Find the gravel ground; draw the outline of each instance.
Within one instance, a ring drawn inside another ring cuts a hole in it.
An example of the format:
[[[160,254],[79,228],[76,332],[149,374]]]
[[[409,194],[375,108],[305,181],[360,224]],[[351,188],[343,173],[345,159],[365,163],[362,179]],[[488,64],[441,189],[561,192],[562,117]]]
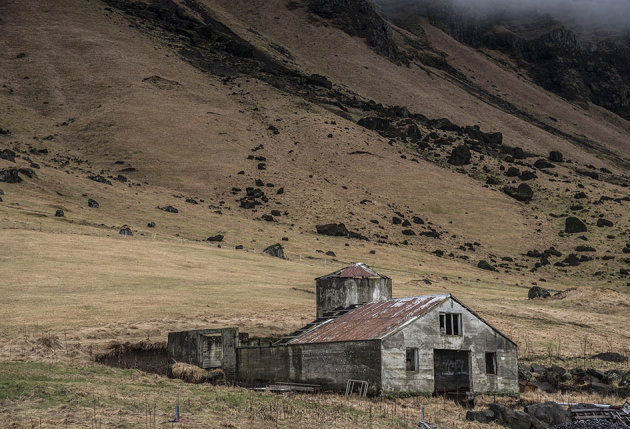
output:
[[[627,427],[619,423],[615,423],[604,420],[594,419],[592,420],[580,420],[572,422],[566,423],[561,424],[550,427],[549,429],[628,429]]]

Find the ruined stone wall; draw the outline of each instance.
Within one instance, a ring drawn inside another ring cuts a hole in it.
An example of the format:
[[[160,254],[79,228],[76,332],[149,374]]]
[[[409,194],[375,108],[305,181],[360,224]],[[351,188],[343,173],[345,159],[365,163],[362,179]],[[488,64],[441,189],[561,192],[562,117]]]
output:
[[[517,349],[515,345],[506,339],[454,300],[449,299],[425,315],[396,333],[383,340],[382,345],[383,368],[382,372],[383,390],[390,392],[414,392],[428,394],[434,393],[434,349],[470,350],[469,367],[471,375],[471,388],[474,393],[489,393],[518,395]],[[449,336],[440,334],[439,312],[458,313],[462,314],[462,336]],[[418,348],[418,372],[406,371],[406,348]],[[486,374],[485,352],[496,352],[497,375]]]
[[[347,307],[358,304],[363,304],[371,302],[388,300],[392,298],[392,280],[388,278],[347,278],[331,277],[329,278],[321,278],[316,280],[316,293],[317,317],[321,317],[323,313],[339,307]]]
[[[369,385],[376,390],[380,390],[381,366],[381,352],[380,341],[362,341],[358,342],[345,342],[293,345],[270,347],[238,348],[238,379],[247,384],[260,384],[278,382],[293,382],[315,384],[321,385],[324,389],[337,390],[344,390],[348,379],[355,379],[368,381]]]

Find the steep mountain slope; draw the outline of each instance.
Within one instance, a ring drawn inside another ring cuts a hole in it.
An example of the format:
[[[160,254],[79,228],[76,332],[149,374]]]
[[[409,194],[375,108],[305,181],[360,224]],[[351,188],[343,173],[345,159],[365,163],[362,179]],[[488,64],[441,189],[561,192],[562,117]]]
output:
[[[386,22],[366,2],[349,2],[359,9],[367,7],[368,23],[330,19],[337,2],[190,0],[181,1],[63,0],[51,7],[44,2],[7,2],[1,6],[4,30],[0,100],[2,148],[17,153],[0,160],[0,170],[21,169],[22,183],[4,183],[0,214],[6,226],[113,235],[126,224],[137,235],[203,240],[222,231],[225,243],[258,250],[287,236],[287,254],[322,257],[320,251],[332,250],[340,260],[365,259],[371,250],[399,255],[411,264],[418,256],[450,260],[467,270],[486,260],[503,281],[534,281],[542,276],[563,283],[578,280],[625,287],[628,260],[624,253],[628,230],[627,190],[628,122],[601,109],[585,111],[534,85],[512,65],[460,44],[424,21],[420,37]],[[576,214],[588,227],[585,237],[595,253],[576,252],[583,240],[564,232],[565,218]],[[315,225],[341,221],[361,238],[317,236]],[[570,162],[534,163],[559,149]],[[519,184],[533,189],[531,202],[520,200]],[[600,218],[611,221],[612,226],[596,226]],[[88,207],[88,199],[97,200],[100,208]],[[553,246],[562,256],[543,252]],[[53,216],[58,208],[66,212],[63,218]],[[384,31],[364,33],[372,25]],[[161,210],[171,204],[179,213]]]

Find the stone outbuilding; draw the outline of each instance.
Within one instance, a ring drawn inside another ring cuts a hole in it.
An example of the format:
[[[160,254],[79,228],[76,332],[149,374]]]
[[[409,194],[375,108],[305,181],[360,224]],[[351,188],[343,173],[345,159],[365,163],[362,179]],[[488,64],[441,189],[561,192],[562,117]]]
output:
[[[316,280],[316,319],[299,330],[273,343],[249,338],[232,328],[212,332],[209,350],[215,350],[212,358],[203,359],[203,352],[181,352],[186,343],[175,339],[194,335],[190,333],[169,333],[169,357],[173,363],[187,356],[197,356],[190,363],[206,362],[222,368],[236,382],[248,385],[288,382],[316,384],[331,390],[344,390],[348,380],[362,380],[368,382],[371,392],[401,394],[442,394],[459,393],[519,395],[517,345],[451,294],[441,294],[399,298],[391,298],[392,282],[388,277],[379,274],[363,264],[355,264]],[[189,344],[198,348],[203,341]]]

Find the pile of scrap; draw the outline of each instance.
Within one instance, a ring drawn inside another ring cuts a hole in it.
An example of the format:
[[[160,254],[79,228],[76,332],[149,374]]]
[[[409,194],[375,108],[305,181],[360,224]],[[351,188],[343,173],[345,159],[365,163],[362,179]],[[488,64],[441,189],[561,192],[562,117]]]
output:
[[[569,409],[572,421],[586,421],[595,420],[606,421],[624,426],[630,429],[630,403],[626,402],[623,406],[579,404],[570,406]]]
[[[313,384],[299,383],[294,383],[287,382],[283,383],[278,383],[269,385],[266,387],[253,389],[259,391],[267,391],[275,393],[319,393],[321,389],[320,385]]]

